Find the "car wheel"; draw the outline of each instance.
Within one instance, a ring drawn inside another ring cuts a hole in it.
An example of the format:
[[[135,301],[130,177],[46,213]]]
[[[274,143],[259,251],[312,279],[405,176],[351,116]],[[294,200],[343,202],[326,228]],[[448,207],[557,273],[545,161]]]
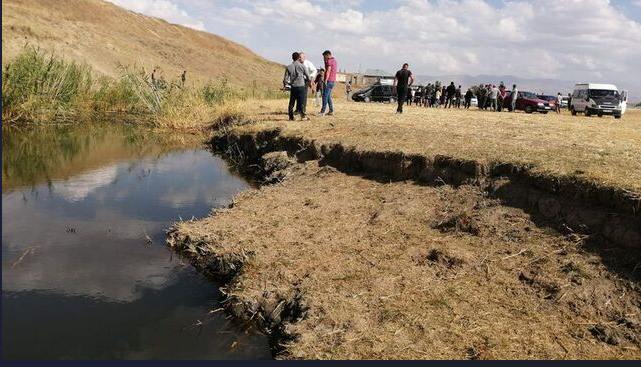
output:
[[[586,108],[584,113],[586,117],[591,117],[591,115],[592,115],[590,111]]]
[[[368,96],[364,98],[364,102],[368,103],[371,102],[371,98]]]
[[[622,115],[615,115],[615,117],[614,115],[615,119],[621,119],[622,117]]]
[[[577,115],[577,111],[572,107],[571,106],[570,111],[572,115],[572,116],[576,116]]]
[[[530,114],[534,113],[533,112],[533,110],[532,106],[528,106],[530,105],[526,106],[525,111],[525,113]]]
[[[598,117],[602,118],[603,116],[604,115],[600,113],[599,112]]]

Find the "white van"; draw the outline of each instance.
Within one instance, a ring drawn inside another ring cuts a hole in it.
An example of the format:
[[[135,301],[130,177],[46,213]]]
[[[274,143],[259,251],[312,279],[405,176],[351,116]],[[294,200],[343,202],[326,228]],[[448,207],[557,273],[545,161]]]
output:
[[[613,115],[616,119],[620,119],[627,109],[627,99],[628,91],[619,92],[617,86],[610,84],[604,84],[584,83],[582,84],[576,84],[569,107],[572,114],[582,113],[586,116],[597,115],[600,117],[604,115]]]

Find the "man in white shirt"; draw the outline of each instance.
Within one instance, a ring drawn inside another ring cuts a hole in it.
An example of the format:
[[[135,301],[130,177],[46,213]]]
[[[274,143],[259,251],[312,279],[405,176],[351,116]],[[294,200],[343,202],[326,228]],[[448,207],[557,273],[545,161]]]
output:
[[[300,52],[300,57],[303,64],[307,70],[309,75],[310,80],[307,81],[307,88],[314,88],[313,84],[316,78],[318,72],[316,68],[312,62],[306,59],[306,56],[304,52]]]
[[[561,93],[559,92],[557,96],[556,111],[557,114],[561,114],[561,108],[563,100],[563,97]]]
[[[499,92],[500,92],[497,86],[493,85],[491,89],[489,94],[491,110],[493,112],[497,112],[498,110],[498,100]]]
[[[516,112],[516,104],[518,97],[518,89],[516,85],[513,85],[513,87],[511,97],[512,101],[511,103],[512,111],[510,112]]]

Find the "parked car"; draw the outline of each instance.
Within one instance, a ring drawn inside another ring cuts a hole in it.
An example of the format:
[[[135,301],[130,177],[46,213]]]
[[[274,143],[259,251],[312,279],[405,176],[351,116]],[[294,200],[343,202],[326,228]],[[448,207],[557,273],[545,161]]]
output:
[[[548,95],[537,95],[538,98],[546,101],[549,102],[550,106],[553,109],[551,110],[556,110],[556,106],[558,102],[558,100],[556,96]]]
[[[518,92],[518,96],[516,102],[516,110],[524,111],[529,114],[535,112],[539,112],[545,114],[553,110],[553,109],[548,101],[538,98],[535,93],[529,92]],[[512,92],[508,91],[504,101],[503,107],[509,111],[512,111]]]
[[[618,89],[615,85],[609,84],[596,84],[591,83],[587,84],[577,84],[572,95],[570,110],[573,116],[583,112],[585,116],[597,115],[601,117],[604,115],[613,115],[616,119],[620,119],[627,109],[627,91],[623,91],[619,93]]]
[[[396,102],[397,96],[396,88],[390,85],[386,85],[374,84],[356,92],[353,94],[352,99],[356,102],[387,102],[391,103]]]

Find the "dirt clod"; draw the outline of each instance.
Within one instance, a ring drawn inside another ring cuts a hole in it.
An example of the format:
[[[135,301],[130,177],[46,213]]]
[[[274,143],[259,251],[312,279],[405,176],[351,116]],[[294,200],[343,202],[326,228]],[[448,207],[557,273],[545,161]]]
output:
[[[478,224],[475,218],[472,217],[469,213],[465,212],[459,212],[449,216],[443,221],[439,222],[434,225],[434,228],[442,231],[443,232],[464,232],[475,236],[479,236],[481,232]]]

